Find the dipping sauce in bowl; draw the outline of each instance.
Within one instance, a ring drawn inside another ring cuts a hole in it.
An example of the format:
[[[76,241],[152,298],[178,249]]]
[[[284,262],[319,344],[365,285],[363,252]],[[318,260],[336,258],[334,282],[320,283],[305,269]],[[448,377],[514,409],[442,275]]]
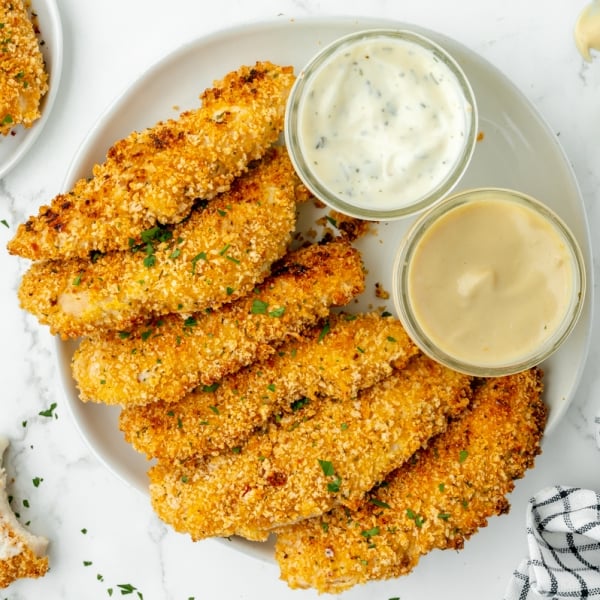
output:
[[[360,218],[374,220],[399,218],[419,211],[444,197],[456,184],[468,166],[476,142],[477,126],[476,102],[470,84],[460,67],[446,51],[429,39],[410,31],[376,29],[351,34],[336,41],[320,52],[301,72],[291,92],[286,112],[285,137],[292,161],[301,179],[316,196],[338,211]]]
[[[542,203],[524,194],[512,190],[489,188],[465,191],[447,198],[419,218],[407,234],[397,256],[394,274],[395,303],[403,324],[417,345],[435,359],[456,370],[479,376],[495,376],[517,372],[538,364],[555,351],[572,330],[581,312],[585,288],[584,264],[578,244],[565,224]]]

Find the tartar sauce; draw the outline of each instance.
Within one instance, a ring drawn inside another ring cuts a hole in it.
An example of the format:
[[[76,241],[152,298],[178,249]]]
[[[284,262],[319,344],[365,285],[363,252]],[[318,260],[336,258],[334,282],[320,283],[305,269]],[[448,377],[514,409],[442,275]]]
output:
[[[320,183],[349,204],[381,209],[412,204],[430,193],[448,178],[463,154],[474,108],[466,99],[461,84],[452,70],[429,49],[407,39],[380,36],[360,39],[333,52],[312,76],[298,108],[299,146]]]
[[[574,34],[577,47],[581,54],[587,61],[591,61],[590,49],[600,51],[600,2],[595,0],[584,8],[576,22]]]
[[[416,320],[430,340],[448,355],[464,363],[490,367],[515,363],[536,352],[561,326],[570,309],[574,292],[574,259],[564,239],[551,222],[532,208],[506,199],[496,198],[492,191],[489,196],[455,207],[444,214],[427,229],[416,246],[409,266],[407,291]]]

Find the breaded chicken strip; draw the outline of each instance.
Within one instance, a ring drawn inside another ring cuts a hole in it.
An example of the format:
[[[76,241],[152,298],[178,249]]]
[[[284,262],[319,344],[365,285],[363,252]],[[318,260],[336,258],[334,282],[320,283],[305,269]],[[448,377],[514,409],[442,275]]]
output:
[[[79,180],[71,192],[58,195],[49,206],[41,207],[38,214],[19,226],[17,233],[8,245],[9,252],[34,260],[80,257],[85,258],[93,251],[126,250],[130,239],[140,243],[142,232],[159,224],[176,224],[187,216],[196,200],[207,200],[228,189],[234,178],[243,173],[251,161],[259,158],[278,138],[283,126],[286,99],[294,79],[292,68],[259,61],[254,67],[244,66],[228,75],[202,94],[200,108],[182,113],[179,118],[157,123],[154,127],[130,134],[109,149],[105,162],[94,167],[92,178]]]
[[[0,0],[1,45],[0,50],[0,134],[8,135],[14,126],[21,124],[25,127],[30,127],[41,116],[40,109],[41,100],[48,90],[48,75],[33,24],[22,0]]]
[[[321,592],[337,593],[368,580],[392,578],[409,573],[423,555],[434,549],[460,549],[468,537],[486,525],[489,517],[506,513],[510,509],[506,496],[514,487],[514,480],[522,477],[540,451],[540,443],[546,420],[546,409],[541,398],[543,374],[536,368],[516,375],[487,380],[475,390],[471,406],[423,451],[388,477],[385,484],[375,489],[355,511],[347,511],[337,508],[322,517],[281,529],[277,532],[276,557],[281,569],[281,577],[293,588],[313,587]]]
[[[280,347],[278,353],[263,361],[257,362],[222,380],[217,387],[199,387],[176,403],[158,402],[124,409],[120,416],[120,427],[127,441],[150,458],[155,457],[182,459],[195,455],[213,454],[239,446],[249,437],[253,430],[266,424],[271,415],[298,410],[309,402],[318,404],[318,398],[324,395],[349,402],[360,391],[391,375],[392,367],[401,368],[418,351],[397,319],[382,317],[376,312],[362,315],[331,315],[324,326],[314,328],[300,339],[291,341]]]
[[[364,289],[364,273],[360,254],[347,242],[342,241],[315,245],[290,253],[273,266],[273,273],[249,295],[214,311],[195,313],[185,319],[177,315],[170,315],[127,333],[113,333],[83,340],[73,357],[72,370],[83,400],[125,405],[142,404],[161,399],[170,402],[178,400],[198,385],[212,385],[227,374],[234,372],[256,360],[263,359],[275,352],[277,346],[327,316],[331,306],[343,306]]]
[[[8,446],[8,440],[0,435],[0,588],[5,588],[19,578],[36,578],[45,575],[48,569],[48,558],[45,553],[49,542],[46,538],[31,534],[17,519],[11,508],[6,491],[6,472],[1,464],[3,454]]]
[[[279,424],[273,424],[265,433],[251,437],[245,447],[219,456],[177,461],[161,460],[149,471],[151,502],[159,517],[178,531],[189,533],[193,539],[237,534],[252,540],[266,540],[271,529],[323,514],[339,504],[349,507],[357,506],[365,494],[390,471],[405,461],[431,437],[445,429],[449,417],[456,416],[468,403],[471,390],[469,377],[449,370],[423,356],[415,356],[404,369],[397,371],[384,381],[362,392],[353,400],[323,402],[313,416],[305,418],[301,411],[284,417]]]
[[[20,305],[64,338],[73,338],[103,330],[121,330],[158,315],[176,312],[190,313],[219,306],[247,294],[268,275],[273,262],[285,255],[296,221],[296,187],[299,183],[285,149],[277,148],[255,168],[234,182],[232,188],[206,207],[195,210],[185,222],[168,229],[154,228],[145,233],[144,244],[132,246],[130,250],[112,252],[98,257],[94,260],[76,258],[62,261],[35,262],[23,276],[19,291]]]

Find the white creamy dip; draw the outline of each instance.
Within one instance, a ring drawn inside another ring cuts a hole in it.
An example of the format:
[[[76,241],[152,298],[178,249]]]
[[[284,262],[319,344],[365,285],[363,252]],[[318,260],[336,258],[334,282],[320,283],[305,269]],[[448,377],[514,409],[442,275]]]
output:
[[[464,154],[473,115],[473,106],[466,100],[461,84],[449,66],[429,49],[410,40],[382,35],[357,40],[349,45],[344,45],[329,56],[307,81],[303,96],[298,105],[298,143],[306,161],[319,183],[348,204],[376,209],[383,209],[411,205],[429,194],[447,180]]]

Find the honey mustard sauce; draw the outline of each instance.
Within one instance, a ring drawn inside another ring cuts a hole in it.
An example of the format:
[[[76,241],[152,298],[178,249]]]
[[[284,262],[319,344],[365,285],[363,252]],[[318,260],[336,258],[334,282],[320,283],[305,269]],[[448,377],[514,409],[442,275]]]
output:
[[[528,355],[550,338],[559,327],[569,310],[573,293],[574,264],[569,249],[555,227],[533,209],[507,200],[492,197],[457,206],[444,215],[427,230],[414,251],[408,278],[408,294],[417,321],[428,337],[447,354],[461,361],[486,366],[505,365]]]

